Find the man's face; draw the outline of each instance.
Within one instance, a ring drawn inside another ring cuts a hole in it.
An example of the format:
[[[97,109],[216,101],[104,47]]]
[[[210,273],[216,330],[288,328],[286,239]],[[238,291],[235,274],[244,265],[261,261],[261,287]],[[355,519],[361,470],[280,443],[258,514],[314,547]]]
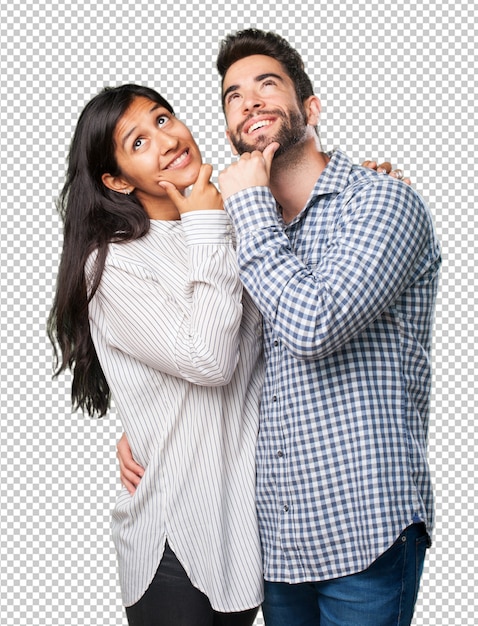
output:
[[[277,141],[281,147],[276,153],[277,156],[302,141],[305,137],[307,125],[306,113],[298,102],[293,82],[276,59],[263,55],[252,55],[235,62],[226,72],[223,83],[224,108],[227,122],[227,135],[235,153],[241,154],[255,150],[263,151],[265,147],[273,141]]]

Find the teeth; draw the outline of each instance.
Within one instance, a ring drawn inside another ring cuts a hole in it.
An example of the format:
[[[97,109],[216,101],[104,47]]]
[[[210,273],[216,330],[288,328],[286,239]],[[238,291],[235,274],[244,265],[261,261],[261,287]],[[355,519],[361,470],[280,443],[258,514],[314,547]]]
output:
[[[167,169],[174,167],[178,165],[183,161],[184,161],[188,154],[188,153],[186,150],[184,153],[180,155],[180,156],[167,166],[166,170]]]
[[[271,120],[262,120],[252,125],[248,130],[248,134],[249,134],[262,127],[267,126],[272,124],[274,122]]]

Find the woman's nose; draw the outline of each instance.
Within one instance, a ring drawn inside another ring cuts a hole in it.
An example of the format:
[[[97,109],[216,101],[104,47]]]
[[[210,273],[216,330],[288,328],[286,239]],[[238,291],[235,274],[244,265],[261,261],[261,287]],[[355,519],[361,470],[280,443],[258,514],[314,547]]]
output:
[[[167,152],[176,148],[178,144],[178,140],[177,137],[168,134],[162,131],[158,132],[157,140],[161,154],[167,154]]]

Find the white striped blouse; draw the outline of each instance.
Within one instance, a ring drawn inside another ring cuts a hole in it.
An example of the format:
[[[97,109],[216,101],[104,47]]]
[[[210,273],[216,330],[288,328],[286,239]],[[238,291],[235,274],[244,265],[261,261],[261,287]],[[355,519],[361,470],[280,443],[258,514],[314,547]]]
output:
[[[148,588],[161,561],[166,538],[194,585],[207,595],[214,609],[223,612],[246,610],[262,602],[262,566],[255,505],[255,449],[263,372],[261,317],[240,284],[230,222],[224,211],[199,211],[185,214],[180,221],[151,221],[150,233],[136,241],[110,245],[101,284],[89,307],[91,335],[135,459],[147,470],[133,497],[123,488],[118,496],[112,519],[113,537],[118,555],[122,596],[125,607],[136,603]],[[86,272],[91,270],[95,259],[90,258]]]

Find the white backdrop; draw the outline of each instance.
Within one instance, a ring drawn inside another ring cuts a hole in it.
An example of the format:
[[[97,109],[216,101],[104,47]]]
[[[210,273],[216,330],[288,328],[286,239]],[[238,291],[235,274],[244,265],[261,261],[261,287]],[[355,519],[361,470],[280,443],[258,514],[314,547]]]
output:
[[[444,262],[437,313],[434,352],[435,369],[430,449],[437,499],[437,523],[433,547],[429,553],[414,625],[474,625],[478,611],[474,594],[476,506],[474,400],[477,281],[474,254],[477,225],[474,213],[476,120],[475,89],[475,30],[472,5],[460,0],[419,6],[407,1],[389,4],[344,0],[340,3],[281,1],[261,4],[242,2],[238,8],[194,0],[83,2],[79,6],[12,0],[1,7],[1,350],[1,544],[0,623],[5,626],[88,626],[126,624],[118,589],[115,555],[109,533],[109,519],[118,485],[115,443],[122,429],[114,413],[99,422],[70,412],[68,375],[52,381],[52,353],[45,334],[45,322],[51,303],[61,243],[61,229],[54,203],[62,184],[69,141],[80,110],[103,86],[136,81],[156,88],[170,100],[179,116],[192,128],[206,159],[220,169],[230,159],[219,102],[219,85],[214,63],[219,41],[227,32],[251,26],[274,30],[289,39],[302,54],[323,106],[321,133],[325,148],[342,147],[357,162],[367,157],[390,161],[404,169],[430,204],[443,246]]]

